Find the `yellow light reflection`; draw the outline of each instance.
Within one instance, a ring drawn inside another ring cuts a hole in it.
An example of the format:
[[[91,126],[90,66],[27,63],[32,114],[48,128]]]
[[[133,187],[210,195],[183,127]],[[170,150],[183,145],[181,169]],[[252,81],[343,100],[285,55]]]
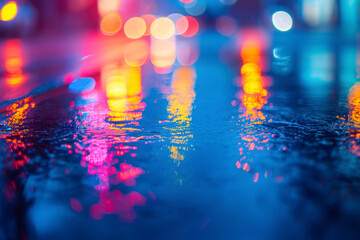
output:
[[[242,98],[242,102],[246,109],[245,115],[249,117],[251,121],[265,120],[265,115],[260,111],[267,102],[268,93],[264,86],[265,86],[264,79],[261,74],[261,69],[259,63],[261,56],[261,48],[257,41],[251,40],[252,41],[245,42],[242,47],[241,52],[242,59],[244,64],[241,69],[243,91]]]
[[[17,4],[13,1],[10,2],[4,5],[0,12],[0,19],[3,21],[8,21],[13,20],[16,16],[18,11]]]
[[[141,67],[135,67],[125,66],[120,68],[119,68],[112,71],[112,76],[106,79],[107,85],[106,90],[108,98],[122,98],[128,96],[134,96],[140,94],[142,90],[141,75]]]
[[[106,72],[101,75],[106,78],[102,80],[106,82],[106,92],[108,99],[107,103],[110,111],[109,113],[108,120],[109,121],[115,124],[126,124],[130,122],[136,125],[138,120],[142,119],[142,112],[145,107],[145,103],[142,102],[143,97],[142,94],[141,67],[132,67],[127,65],[123,66],[112,65],[107,67],[102,70]]]
[[[6,139],[7,143],[9,144],[9,148],[11,152],[19,155],[15,158],[12,158],[11,166],[17,169],[29,162],[29,157],[25,155],[25,150],[30,144],[24,143],[23,140],[24,134],[28,134],[28,130],[21,127],[25,124],[27,117],[28,113],[35,107],[35,103],[32,101],[32,97],[28,97],[23,99],[22,99],[15,102],[6,108],[6,115],[10,116],[5,123],[12,128],[10,137]]]
[[[171,153],[170,157],[179,164],[181,160],[184,160],[183,152],[186,152],[188,149],[188,140],[193,138],[190,129],[191,116],[192,112],[193,104],[195,97],[194,85],[196,76],[196,74],[192,68],[187,67],[183,67],[176,70],[173,75],[171,88],[173,93],[168,97],[169,104],[167,110],[169,114],[169,120],[176,125],[170,129],[171,135],[171,145],[169,148]]]
[[[241,84],[242,88],[240,92],[239,97],[242,102],[241,108],[245,110],[240,121],[244,122],[249,121],[247,127],[240,130],[241,141],[239,143],[240,160],[235,163],[237,168],[247,172],[253,171],[253,182],[259,182],[260,172],[255,172],[251,169],[252,155],[250,152],[255,151],[259,151],[267,149],[266,147],[271,137],[271,134],[265,132],[261,129],[257,128],[249,128],[254,124],[262,124],[266,118],[262,111],[261,111],[268,100],[267,81],[262,75],[261,62],[262,58],[261,53],[262,47],[259,40],[253,38],[249,38],[243,44],[240,52],[243,64],[241,68]],[[264,172],[265,179],[268,173]]]

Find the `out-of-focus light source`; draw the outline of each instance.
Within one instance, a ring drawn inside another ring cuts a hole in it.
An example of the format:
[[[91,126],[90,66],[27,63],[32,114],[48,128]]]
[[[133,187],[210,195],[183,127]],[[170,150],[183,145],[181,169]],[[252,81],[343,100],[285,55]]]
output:
[[[217,18],[216,23],[216,28],[219,33],[225,36],[229,36],[235,33],[236,29],[236,24],[235,20],[231,17],[227,16],[221,16]]]
[[[168,17],[171,21],[172,20],[176,27],[176,35],[180,35],[181,34],[178,30],[178,27],[176,25],[178,20],[183,17],[183,15],[178,13],[173,13],[167,16],[167,19]]]
[[[0,19],[3,21],[8,21],[13,20],[16,16],[18,11],[17,4],[13,1],[4,5],[2,9],[1,10],[0,15]]]
[[[168,18],[164,17],[160,17],[153,22],[151,26],[151,32],[152,36],[158,39],[168,39],[172,37],[175,33],[175,26],[173,22]]]
[[[98,0],[98,9],[100,16],[104,16],[105,15],[113,12],[117,12],[119,10],[120,6],[120,0]]]
[[[102,21],[101,19],[100,27],[102,32],[107,35],[112,35],[117,33],[122,28],[123,22],[121,15],[117,13],[110,13],[103,17]]]
[[[350,2],[354,3],[358,1],[350,0],[351,1],[343,0],[339,1],[331,0],[302,0],[302,16],[304,21],[311,27],[325,27],[330,25],[334,17],[337,18],[335,13],[337,8],[340,7],[340,11],[343,11],[345,9],[343,5],[338,6],[337,1],[340,4],[344,4],[348,6],[353,4],[348,3]],[[340,17],[343,17],[343,14],[340,14]],[[355,5],[352,7],[356,9]],[[346,13],[344,16],[348,16]]]
[[[292,18],[289,13],[288,13],[284,11],[276,11],[272,16],[272,22],[276,29],[277,29],[280,31],[287,31],[291,29],[293,24],[293,22]]]
[[[135,17],[131,18],[125,23],[124,28],[124,32],[127,37],[131,39],[137,39],[141,37],[145,34],[146,30],[146,23],[142,18],[138,17]]]
[[[198,32],[199,28],[199,24],[197,20],[193,17],[189,16],[183,16],[185,17],[181,17],[176,23],[176,26],[177,30],[182,36],[187,37],[191,37],[195,35]]]
[[[151,30],[150,32],[151,25],[156,18],[155,16],[150,14],[145,14],[147,15],[143,15],[141,18],[145,21],[146,25],[146,30],[144,35],[147,36],[151,35]]]
[[[5,42],[4,47],[5,70],[7,73],[5,76],[6,81],[9,85],[14,86],[20,86],[20,84],[24,82],[26,76],[22,71],[23,63],[23,59],[22,48],[19,40],[10,40]]]
[[[185,4],[185,11],[189,14],[193,16],[198,16],[204,13],[206,9],[206,0],[195,0],[189,3]]]

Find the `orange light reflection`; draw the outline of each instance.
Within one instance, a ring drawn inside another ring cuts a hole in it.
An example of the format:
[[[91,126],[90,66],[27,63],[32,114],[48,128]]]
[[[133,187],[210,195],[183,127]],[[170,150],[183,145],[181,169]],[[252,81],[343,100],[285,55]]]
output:
[[[17,86],[24,82],[25,79],[25,75],[22,71],[23,63],[23,59],[21,45],[19,40],[10,40],[5,43],[4,47],[5,69],[6,73],[5,78],[7,83],[11,86]]]

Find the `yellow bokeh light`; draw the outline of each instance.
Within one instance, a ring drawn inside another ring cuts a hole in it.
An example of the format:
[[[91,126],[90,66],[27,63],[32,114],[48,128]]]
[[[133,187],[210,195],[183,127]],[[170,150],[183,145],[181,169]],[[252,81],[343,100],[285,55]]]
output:
[[[18,10],[16,3],[12,1],[3,6],[0,13],[0,19],[3,21],[9,21],[15,18],[17,14]]]
[[[151,32],[152,36],[158,39],[168,39],[172,37],[175,33],[175,25],[171,19],[165,17],[161,17],[153,21],[151,28]]]
[[[145,34],[146,30],[146,23],[142,18],[138,17],[135,17],[131,18],[125,23],[124,28],[124,32],[127,37],[131,39],[137,39],[141,37]]]
[[[111,76],[106,80],[106,92],[108,98],[121,98],[131,96],[135,96],[141,94],[142,90],[141,73],[141,67],[136,67],[124,66],[113,71]]]
[[[122,27],[123,21],[121,15],[116,13],[110,13],[103,17],[102,21],[101,19],[100,27],[102,32],[107,35],[112,35],[117,33]]]

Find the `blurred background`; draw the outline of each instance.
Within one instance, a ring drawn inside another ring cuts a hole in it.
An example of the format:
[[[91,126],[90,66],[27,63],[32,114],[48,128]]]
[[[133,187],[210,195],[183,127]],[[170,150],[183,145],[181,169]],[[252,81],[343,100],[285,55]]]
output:
[[[277,29],[281,31],[287,31],[291,21],[293,30],[312,31],[336,31],[346,34],[356,33],[359,29],[359,0],[353,0],[258,0],[249,1],[235,0],[178,0],[170,1],[148,0],[56,0],[52,1],[40,0],[18,0],[12,1],[2,0],[0,4],[1,12],[0,32],[2,38],[32,36],[44,33],[66,33],[98,28],[102,19],[109,13],[119,13],[124,22],[132,17],[151,13],[156,16],[164,16],[175,12],[185,15],[195,16],[203,23],[202,28],[215,27],[217,21],[229,21],[228,26],[235,23],[237,27],[248,26],[254,26],[261,27],[269,31]],[[280,14],[273,15],[280,10]],[[220,18],[226,16],[226,19]]]

